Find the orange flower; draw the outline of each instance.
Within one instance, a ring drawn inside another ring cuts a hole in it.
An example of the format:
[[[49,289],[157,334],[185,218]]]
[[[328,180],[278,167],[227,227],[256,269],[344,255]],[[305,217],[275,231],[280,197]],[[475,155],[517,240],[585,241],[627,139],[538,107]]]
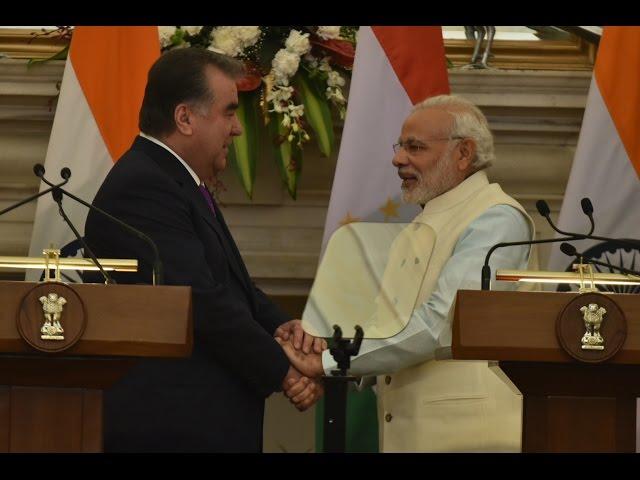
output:
[[[259,70],[256,65],[245,61],[245,75],[241,78],[236,81],[236,85],[239,92],[244,92],[256,90],[260,87],[262,81],[262,77]]]
[[[317,37],[315,37],[310,40],[313,46],[314,53],[318,56],[329,56],[334,63],[345,68],[352,68],[355,54],[355,48],[349,41],[337,39],[327,39],[327,40]]]

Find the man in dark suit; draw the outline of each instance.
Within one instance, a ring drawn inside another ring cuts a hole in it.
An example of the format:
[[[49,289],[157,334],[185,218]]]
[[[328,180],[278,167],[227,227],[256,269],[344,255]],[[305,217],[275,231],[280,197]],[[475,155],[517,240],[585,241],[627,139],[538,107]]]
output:
[[[140,114],[140,135],[110,171],[94,200],[94,204],[150,236],[157,244],[164,267],[165,284],[193,286],[194,349],[190,358],[177,360],[144,360],[105,394],[105,451],[166,451],[261,452],[264,399],[282,388],[300,411],[310,407],[323,392],[320,384],[303,376],[292,367],[274,335],[296,338],[297,343],[320,351],[327,346],[322,340],[303,335],[299,322],[284,314],[253,284],[221,212],[204,184],[225,168],[227,152],[234,136],[241,135],[241,126],[235,113],[238,106],[236,80],[242,72],[241,64],[232,59],[200,48],[173,50],[161,56],[151,68]],[[97,213],[90,212],[86,220],[85,239],[99,257],[139,259],[138,274],[113,274],[118,283],[150,283],[153,259],[149,247]]]

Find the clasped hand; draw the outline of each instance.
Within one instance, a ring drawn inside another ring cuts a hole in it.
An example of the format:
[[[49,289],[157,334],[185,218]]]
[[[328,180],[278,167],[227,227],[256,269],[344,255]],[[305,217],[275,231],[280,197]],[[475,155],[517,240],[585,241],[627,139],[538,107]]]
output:
[[[275,340],[280,344],[290,361],[291,365],[282,385],[284,393],[299,411],[303,411],[315,404],[324,392],[321,376],[323,375],[322,360],[322,352],[328,348],[327,343],[324,339],[311,336],[303,330],[300,320],[296,319],[285,323],[278,327],[274,333]]]

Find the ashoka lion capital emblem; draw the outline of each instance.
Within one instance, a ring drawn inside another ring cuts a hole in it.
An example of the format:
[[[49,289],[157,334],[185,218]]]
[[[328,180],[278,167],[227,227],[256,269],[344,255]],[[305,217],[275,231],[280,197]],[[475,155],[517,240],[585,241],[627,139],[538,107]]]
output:
[[[583,350],[604,350],[604,340],[600,333],[600,328],[603,321],[603,317],[607,313],[606,309],[594,303],[589,304],[581,307],[580,310],[583,314],[583,318],[586,330],[586,331],[581,340]]]
[[[55,293],[50,293],[45,296],[41,296],[39,300],[42,304],[45,321],[40,330],[41,334],[41,339],[46,340],[64,340],[64,330],[60,322],[61,315],[63,311],[63,307],[67,302],[65,298]]]

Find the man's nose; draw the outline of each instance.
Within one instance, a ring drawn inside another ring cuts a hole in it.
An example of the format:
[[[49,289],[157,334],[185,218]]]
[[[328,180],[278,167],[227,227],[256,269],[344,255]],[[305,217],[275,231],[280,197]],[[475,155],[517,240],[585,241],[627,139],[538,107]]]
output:
[[[408,159],[406,153],[403,149],[399,149],[397,153],[395,153],[392,160],[392,164],[396,167],[398,167],[408,165]]]
[[[243,131],[243,129],[242,125],[237,116],[235,113],[234,118],[234,122],[232,126],[231,136],[238,136],[242,135]]]

